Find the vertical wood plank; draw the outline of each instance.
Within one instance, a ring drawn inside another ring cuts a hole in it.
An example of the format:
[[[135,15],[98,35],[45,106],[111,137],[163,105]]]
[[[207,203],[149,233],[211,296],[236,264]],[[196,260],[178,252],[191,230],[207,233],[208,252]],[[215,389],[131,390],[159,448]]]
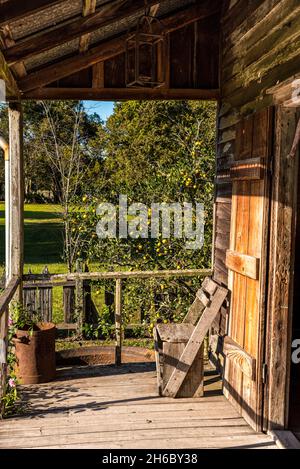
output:
[[[52,286],[48,287],[45,287],[39,288],[39,301],[41,317],[42,317],[43,321],[47,322],[51,322],[52,320]]]
[[[121,279],[116,279],[115,303],[115,334],[116,338],[115,357],[115,365],[117,366],[121,365],[122,361],[121,357],[122,343],[122,283]]]
[[[10,240],[10,258],[9,263],[8,280],[13,276],[22,277],[23,273],[24,251],[24,230],[23,226],[24,218],[24,180],[23,157],[23,123],[22,106],[18,103],[10,103],[8,111],[9,117],[9,136],[10,166],[10,203],[11,201],[10,212],[11,231]],[[22,282],[16,293],[15,297],[18,302],[22,304]]]
[[[104,71],[104,61],[97,63],[93,66],[92,71],[92,87],[95,88],[104,88],[105,84],[105,81],[104,76],[105,78]]]
[[[288,423],[289,383],[291,348],[292,304],[293,272],[293,248],[295,224],[295,213],[297,184],[296,177],[298,169],[298,158],[290,158],[289,154],[294,137],[296,126],[296,117],[295,110],[278,106],[276,111],[275,150],[274,172],[272,187],[271,223],[270,244],[270,271],[268,309],[267,348],[266,352],[268,368],[268,380],[265,415],[268,429],[283,429]]]
[[[73,286],[64,286],[63,289],[63,300],[64,318],[64,322],[66,323],[70,323],[74,322],[75,304],[75,287]]]
[[[77,278],[75,281],[75,309],[76,313],[75,313],[77,321],[77,332],[78,336],[82,336],[83,330],[83,326],[85,322],[84,296],[83,280]],[[82,273],[82,266],[80,262],[77,262],[76,269],[77,273]]]

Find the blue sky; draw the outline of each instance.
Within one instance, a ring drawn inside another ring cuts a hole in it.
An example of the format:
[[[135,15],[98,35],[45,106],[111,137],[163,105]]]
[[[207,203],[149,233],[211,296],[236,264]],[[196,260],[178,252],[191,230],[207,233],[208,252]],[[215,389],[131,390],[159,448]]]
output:
[[[88,113],[97,113],[101,118],[101,119],[105,121],[112,113],[113,111],[114,102],[102,101],[84,101],[84,105]]]

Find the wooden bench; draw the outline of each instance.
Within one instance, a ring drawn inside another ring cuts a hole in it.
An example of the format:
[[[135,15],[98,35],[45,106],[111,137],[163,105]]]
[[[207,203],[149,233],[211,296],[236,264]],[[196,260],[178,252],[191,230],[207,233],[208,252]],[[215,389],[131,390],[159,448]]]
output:
[[[228,290],[220,286],[208,277],[203,282],[201,288],[197,291],[195,299],[183,321],[181,324],[157,324],[154,329],[155,350],[157,371],[158,387],[159,395],[173,397],[199,397],[203,396],[203,345],[204,339],[219,311],[227,295]]]

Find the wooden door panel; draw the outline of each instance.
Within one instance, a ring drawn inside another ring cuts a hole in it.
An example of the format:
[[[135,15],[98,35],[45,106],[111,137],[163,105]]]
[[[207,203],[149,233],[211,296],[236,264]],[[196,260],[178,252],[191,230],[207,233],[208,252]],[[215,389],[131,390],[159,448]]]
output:
[[[228,285],[231,292],[230,318],[228,335],[256,365],[255,373],[251,375],[245,373],[237,360],[230,359],[230,355],[226,358],[224,389],[225,394],[245,418],[255,429],[260,430],[262,423],[262,387],[261,374],[264,339],[263,335],[264,311],[263,291],[265,287],[266,277],[268,218],[269,194],[269,176],[268,165],[270,160],[272,117],[272,111],[270,108],[259,112],[249,118],[242,120],[237,126],[237,136],[235,160],[235,169],[232,173],[232,183],[233,187],[230,238],[230,249],[227,253]]]

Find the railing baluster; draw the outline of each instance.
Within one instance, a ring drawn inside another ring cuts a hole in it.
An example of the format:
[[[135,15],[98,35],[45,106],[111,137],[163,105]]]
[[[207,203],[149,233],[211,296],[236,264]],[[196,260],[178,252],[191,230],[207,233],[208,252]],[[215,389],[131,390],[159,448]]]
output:
[[[115,336],[116,340],[115,357],[115,365],[119,366],[122,362],[121,354],[122,348],[122,283],[121,279],[116,279],[115,303]]]

